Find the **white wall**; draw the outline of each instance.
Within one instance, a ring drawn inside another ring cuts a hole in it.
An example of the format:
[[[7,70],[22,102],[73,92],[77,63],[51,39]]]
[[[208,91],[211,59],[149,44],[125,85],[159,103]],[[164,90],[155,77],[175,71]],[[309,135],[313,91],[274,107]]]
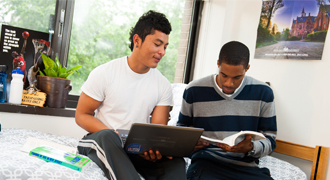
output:
[[[37,130],[43,132],[59,135],[64,135],[77,138],[82,138],[87,132],[78,126],[75,122],[75,118],[64,117],[52,116],[40,115],[36,115],[17,113],[10,113],[0,112],[0,116],[1,128],[22,128],[26,129]]]
[[[327,36],[327,40],[325,44],[322,60],[285,60],[253,59],[254,55],[257,32],[262,2],[261,0],[206,0],[204,6],[201,31],[197,52],[196,68],[194,75],[194,79],[198,79],[207,75],[218,72],[216,62],[221,46],[227,42],[233,40],[240,41],[248,46],[251,54],[250,59],[250,68],[247,74],[260,80],[270,82],[275,95],[275,99],[277,115],[278,137],[276,138],[288,141],[309,146],[321,145],[330,147],[330,118],[329,107],[330,93],[326,93],[330,88],[330,36],[328,32]],[[309,175],[311,167],[306,168],[304,163],[292,162],[298,165]],[[327,179],[330,179],[330,164],[327,173]]]

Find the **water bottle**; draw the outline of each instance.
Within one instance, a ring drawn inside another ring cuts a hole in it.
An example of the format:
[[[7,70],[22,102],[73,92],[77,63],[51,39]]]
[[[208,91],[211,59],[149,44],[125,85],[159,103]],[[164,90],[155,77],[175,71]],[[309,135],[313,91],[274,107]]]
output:
[[[9,98],[9,103],[17,104],[21,104],[22,99],[23,89],[24,84],[23,81],[24,75],[24,71],[20,70],[20,69],[18,66],[17,69],[12,71],[12,78],[10,91]]]
[[[6,88],[7,80],[7,66],[5,65],[0,65],[0,103],[4,103],[6,100],[6,90],[7,86]]]

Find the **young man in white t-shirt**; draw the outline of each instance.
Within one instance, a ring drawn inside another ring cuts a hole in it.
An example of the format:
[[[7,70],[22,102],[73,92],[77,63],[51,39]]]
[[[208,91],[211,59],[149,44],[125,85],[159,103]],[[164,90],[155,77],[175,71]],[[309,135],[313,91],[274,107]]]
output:
[[[79,153],[86,155],[92,159],[104,172],[107,178],[112,179],[140,179],[138,173],[146,179],[185,179],[185,163],[183,158],[163,157],[159,151],[153,152],[154,151],[145,152],[144,155],[137,155],[127,154],[123,148],[120,138],[114,129],[129,129],[132,123],[138,122],[142,123],[167,124],[169,115],[169,109],[172,102],[172,92],[170,83],[156,68],[159,62],[165,54],[166,47],[168,46],[168,38],[171,30],[171,26],[165,15],[153,11],[149,11],[141,16],[134,28],[131,29],[130,36],[131,43],[130,48],[132,52],[130,56],[119,58],[99,66],[92,71],[83,86],[76,110],[76,123],[84,129],[89,132],[79,143],[78,148]],[[152,114],[151,119],[148,117]]]

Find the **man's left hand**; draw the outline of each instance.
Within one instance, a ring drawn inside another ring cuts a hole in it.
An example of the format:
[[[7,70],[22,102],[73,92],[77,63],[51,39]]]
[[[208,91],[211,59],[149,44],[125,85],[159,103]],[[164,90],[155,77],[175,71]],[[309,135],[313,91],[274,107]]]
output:
[[[251,140],[251,136],[249,135],[247,135],[244,140],[236,145],[232,146],[229,146],[225,144],[221,143],[217,143],[217,146],[221,148],[225,151],[229,152],[242,153],[246,153],[253,149],[253,144]]]

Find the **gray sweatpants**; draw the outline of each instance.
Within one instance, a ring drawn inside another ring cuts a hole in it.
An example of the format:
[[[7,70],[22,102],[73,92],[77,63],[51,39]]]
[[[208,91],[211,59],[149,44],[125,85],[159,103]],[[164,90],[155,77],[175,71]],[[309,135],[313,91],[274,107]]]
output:
[[[79,153],[87,156],[97,164],[103,171],[108,179],[113,180],[131,180],[140,179],[139,174],[143,176],[146,180],[159,179],[176,179],[180,180],[186,179],[185,161],[181,158],[168,159],[164,156],[162,159],[155,162],[148,161],[144,159],[138,155],[132,154],[127,154],[122,147],[122,143],[119,136],[113,131],[109,129],[105,129],[92,134],[87,134],[83,139],[79,141],[78,148]]]

